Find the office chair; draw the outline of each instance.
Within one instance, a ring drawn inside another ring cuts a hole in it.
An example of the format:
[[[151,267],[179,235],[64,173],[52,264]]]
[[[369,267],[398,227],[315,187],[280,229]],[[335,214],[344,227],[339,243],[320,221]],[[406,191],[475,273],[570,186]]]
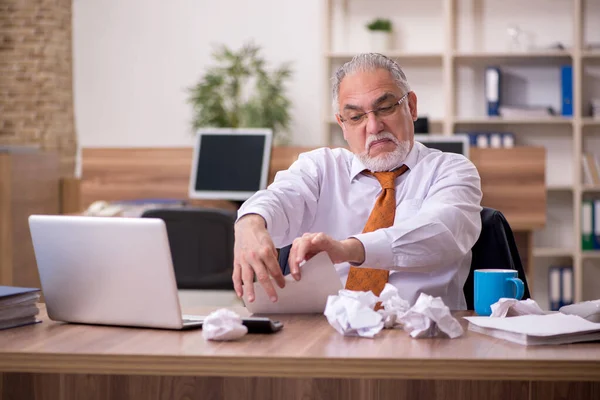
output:
[[[472,249],[472,260],[469,275],[464,286],[464,292],[468,310],[474,310],[474,271],[478,269],[511,269],[516,270],[518,274],[518,278],[522,280],[524,284],[524,291],[523,300],[531,297],[524,270],[512,230],[505,217],[500,211],[490,208],[484,207],[480,213],[482,222],[482,229],[479,237]]]
[[[178,289],[198,289],[233,290],[232,277],[233,268],[234,224],[236,216],[235,212],[218,209],[200,208],[183,208],[179,209],[154,209],[146,211],[141,216],[145,218],[160,218],[165,222],[172,256],[174,271],[177,283]]]
[[[479,237],[472,249],[472,258],[469,275],[463,288],[468,310],[474,310],[474,271],[477,269],[512,269],[517,271],[519,279],[523,280],[524,286],[524,299],[530,298],[530,293],[525,274],[511,228],[503,215],[500,211],[490,208],[484,207],[480,214],[482,222],[482,229]],[[291,244],[280,250],[278,261],[284,275],[290,274],[288,260]]]

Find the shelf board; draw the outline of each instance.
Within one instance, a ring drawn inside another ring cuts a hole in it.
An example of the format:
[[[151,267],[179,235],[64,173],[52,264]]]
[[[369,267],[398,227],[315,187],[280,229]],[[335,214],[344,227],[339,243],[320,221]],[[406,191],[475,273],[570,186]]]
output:
[[[584,50],[582,53],[582,57],[586,59],[593,59],[600,60],[600,50]]]
[[[538,258],[549,257],[573,257],[573,250],[569,248],[553,248],[549,247],[547,248],[544,247],[540,248],[533,248],[533,256]]]
[[[416,53],[404,52],[400,50],[393,50],[383,53],[388,57],[396,59],[401,63],[416,62],[437,62],[441,64],[443,57],[442,53],[432,52],[434,53]],[[350,60],[354,56],[362,52],[342,51],[344,52],[329,52],[325,54],[327,58],[340,60]]]
[[[587,259],[600,259],[600,251],[596,250],[582,250],[581,254],[582,258]]]
[[[572,125],[572,118],[567,118],[556,116],[551,116],[544,118],[514,118],[492,117],[486,117],[454,118],[454,124],[487,124],[491,125],[498,124],[516,124],[520,125],[527,124],[544,124],[567,125]]]
[[[539,64],[569,62],[571,61],[571,53],[568,51],[551,51],[511,52],[455,52],[453,56],[456,61],[466,63],[470,62],[491,64],[489,63],[530,64]]]
[[[586,117],[582,118],[582,125],[585,126],[600,126],[600,118],[599,118]]]
[[[572,191],[574,188],[572,184],[551,184],[546,186],[547,191],[563,192],[568,191]]]
[[[582,192],[586,192],[591,193],[600,192],[600,185],[587,184],[583,184],[585,185],[582,185]]]

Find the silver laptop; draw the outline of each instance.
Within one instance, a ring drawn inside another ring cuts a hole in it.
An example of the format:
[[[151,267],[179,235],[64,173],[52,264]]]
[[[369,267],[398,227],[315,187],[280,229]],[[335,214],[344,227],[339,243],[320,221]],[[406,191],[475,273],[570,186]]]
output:
[[[201,327],[203,316],[182,315],[165,223],[162,219],[33,215],[28,218],[43,293],[49,318],[56,321],[92,324],[145,327],[169,329],[183,329]]]

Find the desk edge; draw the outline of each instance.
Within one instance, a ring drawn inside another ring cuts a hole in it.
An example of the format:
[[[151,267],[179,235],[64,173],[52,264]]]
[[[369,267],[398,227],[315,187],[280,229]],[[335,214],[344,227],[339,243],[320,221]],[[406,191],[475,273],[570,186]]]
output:
[[[600,369],[597,361],[515,360],[432,359],[362,359],[342,358],[332,359],[281,357],[189,356],[98,355],[3,353],[0,362],[0,372],[11,372],[83,374],[147,375],[180,376],[210,376],[281,377],[383,379],[416,379],[524,381],[600,381]]]

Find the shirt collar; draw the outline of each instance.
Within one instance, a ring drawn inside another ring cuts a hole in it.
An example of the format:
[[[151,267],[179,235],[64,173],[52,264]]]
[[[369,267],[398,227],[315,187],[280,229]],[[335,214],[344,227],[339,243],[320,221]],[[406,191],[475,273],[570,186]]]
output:
[[[416,165],[418,160],[420,149],[421,144],[415,141],[411,150],[408,154],[406,158],[403,163],[410,169],[413,169]],[[352,157],[352,162],[350,174],[350,181],[354,180],[361,172],[367,169],[357,156]]]

